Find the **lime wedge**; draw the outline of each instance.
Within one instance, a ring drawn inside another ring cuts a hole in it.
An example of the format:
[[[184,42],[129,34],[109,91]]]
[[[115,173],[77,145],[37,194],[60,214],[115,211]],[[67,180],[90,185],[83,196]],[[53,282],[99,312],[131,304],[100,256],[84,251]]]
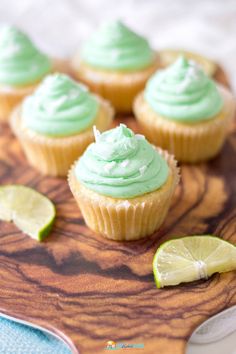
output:
[[[47,198],[33,189],[20,185],[9,185],[0,187],[0,220],[9,221],[13,221],[16,226],[22,231],[38,241],[42,241],[48,234],[53,224],[55,217],[55,208],[52,202]]]
[[[189,282],[210,277],[214,273],[219,273],[236,270],[236,246],[215,236],[204,235],[202,236],[192,236],[169,240],[161,245],[157,250],[153,260],[153,269],[155,281],[158,288],[166,286],[175,285],[185,282]]]

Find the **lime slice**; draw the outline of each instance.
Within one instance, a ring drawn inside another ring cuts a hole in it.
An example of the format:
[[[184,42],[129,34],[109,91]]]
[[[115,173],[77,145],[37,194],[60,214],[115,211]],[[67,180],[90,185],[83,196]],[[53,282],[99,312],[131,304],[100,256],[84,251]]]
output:
[[[166,286],[175,285],[185,282],[189,282],[209,277],[214,273],[218,272],[219,273],[236,270],[236,246],[215,236],[204,235],[202,236],[192,236],[169,240],[161,245],[158,249],[153,260],[153,269],[155,281],[158,288]]]
[[[9,221],[13,221],[16,226],[22,231],[38,241],[42,241],[48,234],[51,228],[55,218],[55,208],[52,202],[47,198],[33,189],[20,185],[9,185],[0,187],[0,220]]]

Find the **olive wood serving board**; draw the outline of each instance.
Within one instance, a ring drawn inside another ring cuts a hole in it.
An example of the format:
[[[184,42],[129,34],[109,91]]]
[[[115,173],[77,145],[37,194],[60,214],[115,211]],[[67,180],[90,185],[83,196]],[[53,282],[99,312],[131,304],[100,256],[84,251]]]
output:
[[[184,354],[187,340],[196,326],[212,315],[226,308],[236,304],[236,272],[215,275],[208,280],[158,290],[154,283],[152,271],[152,261],[155,251],[160,244],[171,237],[208,233],[217,235],[236,243],[236,131],[232,131],[220,155],[210,162],[194,166],[181,165],[182,178],[166,220],[159,231],[147,239],[128,243],[117,243],[96,235],[87,228],[71,194],[66,180],[57,178],[43,177],[28,165],[18,143],[14,138],[7,126],[2,126],[0,134],[0,184],[23,184],[34,188],[48,196],[55,203],[57,210],[57,219],[52,232],[45,242],[39,243],[18,231],[13,224],[0,222],[0,310],[5,313],[47,328],[57,333],[68,342],[74,353],[89,354],[98,354],[105,353],[106,342],[110,340],[130,344],[144,344],[144,349],[129,349],[129,353],[160,354]],[[122,117],[122,121],[136,130],[137,126],[133,118]],[[218,70],[218,79],[226,84],[226,78],[222,71]]]

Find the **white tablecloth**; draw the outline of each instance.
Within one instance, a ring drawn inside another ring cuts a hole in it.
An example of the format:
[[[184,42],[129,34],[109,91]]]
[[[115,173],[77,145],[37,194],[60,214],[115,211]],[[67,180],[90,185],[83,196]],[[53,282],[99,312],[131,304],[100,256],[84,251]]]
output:
[[[236,66],[235,62],[236,56],[236,0],[126,0],[0,0],[0,24],[8,22],[16,24],[31,34],[34,39],[44,50],[53,55],[63,57],[71,55],[75,50],[102,21],[114,18],[120,18],[136,30],[149,37],[155,48],[178,47],[191,49],[215,58],[225,67],[229,74],[235,91],[236,91]]]

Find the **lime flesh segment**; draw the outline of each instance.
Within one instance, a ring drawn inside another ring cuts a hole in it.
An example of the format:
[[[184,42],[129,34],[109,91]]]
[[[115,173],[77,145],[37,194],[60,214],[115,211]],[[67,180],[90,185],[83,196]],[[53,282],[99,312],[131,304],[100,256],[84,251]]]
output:
[[[56,212],[53,203],[47,198],[38,192],[28,187],[20,185],[8,185],[0,187],[0,220],[7,221],[13,221],[16,226],[22,231],[38,241],[42,241],[47,236],[50,231],[54,221]]]
[[[158,288],[166,286],[177,285],[183,282],[189,282],[210,277],[214,273],[219,273],[236,270],[236,247],[232,244],[218,237],[209,235],[204,235],[202,236],[192,236],[169,240],[161,245],[156,252],[153,261],[153,269],[155,281]]]

